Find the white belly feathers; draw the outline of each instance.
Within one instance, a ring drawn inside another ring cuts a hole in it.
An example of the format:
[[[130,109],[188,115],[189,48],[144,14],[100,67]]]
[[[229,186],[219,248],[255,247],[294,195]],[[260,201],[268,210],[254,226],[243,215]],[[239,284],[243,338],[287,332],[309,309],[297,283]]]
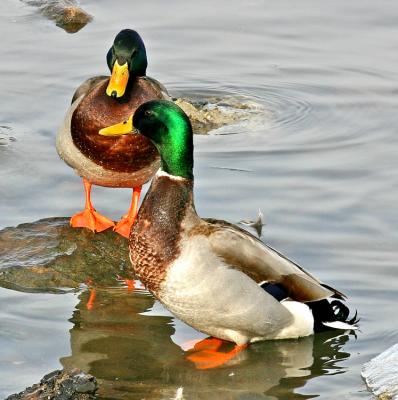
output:
[[[206,236],[198,235],[181,244],[181,253],[178,259],[170,266],[164,282],[159,293],[159,298],[169,310],[179,318],[196,329],[213,336],[243,344],[258,340],[307,336],[313,333],[313,321],[312,314],[308,307],[304,304],[288,301],[284,305],[280,303],[258,286],[256,282],[240,271],[226,265],[223,260],[213,253]]]

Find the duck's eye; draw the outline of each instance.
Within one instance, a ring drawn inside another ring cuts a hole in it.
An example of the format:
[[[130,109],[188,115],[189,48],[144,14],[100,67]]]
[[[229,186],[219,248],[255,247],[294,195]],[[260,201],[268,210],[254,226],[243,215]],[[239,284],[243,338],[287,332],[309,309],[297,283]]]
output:
[[[148,116],[149,117],[153,115],[152,111],[150,110],[146,110],[145,112],[145,116]]]

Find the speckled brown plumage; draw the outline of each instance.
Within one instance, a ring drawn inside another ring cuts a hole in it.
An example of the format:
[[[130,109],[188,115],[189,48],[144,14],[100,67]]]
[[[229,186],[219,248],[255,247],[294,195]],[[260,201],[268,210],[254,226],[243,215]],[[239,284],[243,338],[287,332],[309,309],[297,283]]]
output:
[[[179,239],[183,221],[187,210],[192,204],[192,182],[184,179],[174,180],[164,176],[156,176],[153,181],[151,187],[146,196],[130,235],[130,255],[133,268],[135,273],[152,293],[156,294],[169,266],[180,255]]]
[[[158,152],[150,140],[141,135],[125,135],[114,137],[101,136],[97,132],[103,128],[118,123],[132,115],[138,106],[147,101],[162,98],[162,90],[154,85],[153,81],[145,77],[140,77],[135,80],[128,92],[128,99],[118,101],[106,95],[107,80],[98,84],[84,97],[72,116],[71,127],[71,132],[74,144],[89,159],[106,169],[119,172],[135,172],[151,164],[159,158]]]

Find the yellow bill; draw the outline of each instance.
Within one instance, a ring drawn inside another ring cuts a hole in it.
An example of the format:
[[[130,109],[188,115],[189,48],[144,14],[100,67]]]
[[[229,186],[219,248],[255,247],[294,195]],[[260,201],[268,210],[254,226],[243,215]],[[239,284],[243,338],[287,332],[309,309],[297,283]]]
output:
[[[108,85],[106,91],[106,95],[114,97],[119,98],[123,96],[125,92],[129,78],[128,63],[126,63],[120,66],[117,59],[114,64],[111,77]]]
[[[138,131],[134,128],[132,120],[134,116],[130,116],[128,119],[122,122],[99,130],[99,134],[105,136],[118,136],[120,135],[137,133]]]

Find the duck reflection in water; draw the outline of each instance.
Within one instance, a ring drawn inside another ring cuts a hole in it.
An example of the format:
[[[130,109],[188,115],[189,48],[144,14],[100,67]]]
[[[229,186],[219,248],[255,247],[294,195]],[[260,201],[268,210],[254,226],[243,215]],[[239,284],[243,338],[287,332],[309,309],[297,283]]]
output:
[[[300,399],[317,397],[318,394],[308,395],[294,393],[310,380],[319,376],[346,372],[340,363],[351,355],[341,349],[350,336],[340,332],[330,331],[296,340],[281,340],[256,343],[238,354],[219,368],[200,370],[197,365],[187,359],[191,353],[183,350],[180,346],[186,337],[195,335],[195,331],[174,318],[166,311],[144,290],[135,290],[129,293],[119,289],[98,289],[96,302],[89,312],[86,307],[88,292],[83,292],[71,319],[74,325],[70,331],[71,347],[71,355],[60,360],[64,367],[77,367],[97,377],[100,382],[100,398],[124,398],[169,399],[174,397],[178,388],[183,387],[184,398],[195,399],[222,399],[267,398]],[[230,344],[224,343],[222,349],[228,353]]]

